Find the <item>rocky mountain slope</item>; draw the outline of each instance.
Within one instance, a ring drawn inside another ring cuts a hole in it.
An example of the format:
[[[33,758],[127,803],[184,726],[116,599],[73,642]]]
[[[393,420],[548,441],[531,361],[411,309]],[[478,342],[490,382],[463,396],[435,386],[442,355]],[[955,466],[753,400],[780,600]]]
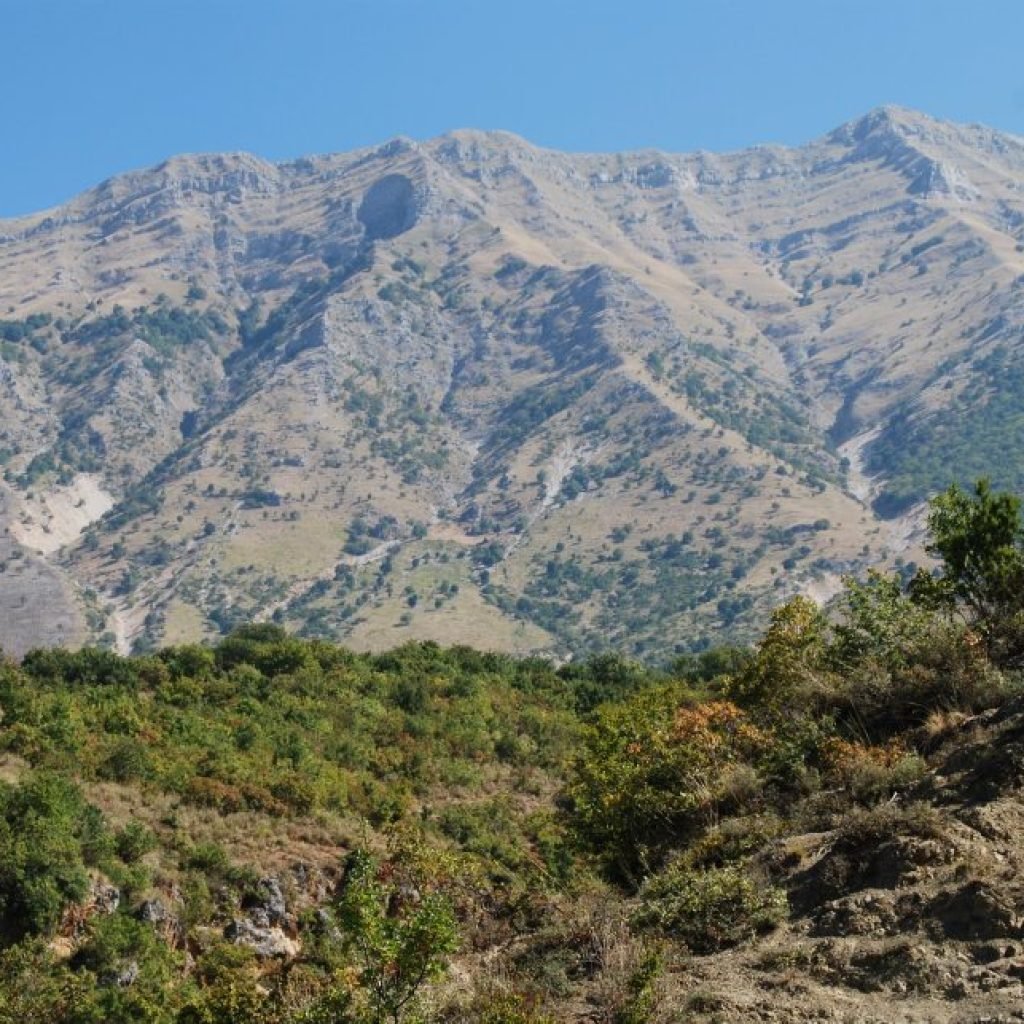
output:
[[[760,147],[739,153],[575,155],[541,150],[510,134],[470,132],[275,165],[245,154],[182,157],[110,180],[56,210],[0,224],[0,447],[4,465],[0,644],[17,653],[38,642],[101,640],[125,649],[214,635],[244,620],[272,618],[300,631],[374,649],[414,637],[560,655],[612,646],[651,656],[699,646],[710,633],[748,637],[780,597],[800,590],[827,599],[843,573],[919,555],[920,501],[953,478],[994,472],[1001,487],[1024,485],[1019,347],[1024,316],[1024,141],[985,128],[949,124],[886,107],[801,148]]]

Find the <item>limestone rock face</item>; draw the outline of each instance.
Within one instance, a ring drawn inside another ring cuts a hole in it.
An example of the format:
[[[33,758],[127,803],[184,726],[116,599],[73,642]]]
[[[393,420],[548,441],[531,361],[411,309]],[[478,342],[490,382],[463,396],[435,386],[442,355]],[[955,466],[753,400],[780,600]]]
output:
[[[295,957],[300,951],[301,946],[297,939],[290,938],[280,927],[260,924],[245,918],[234,919],[225,930],[225,936],[236,944],[251,947],[259,957],[266,959]]]
[[[260,880],[257,885],[257,893],[248,900],[245,906],[252,918],[266,925],[283,925],[290,922],[287,906],[280,879],[273,876],[269,876]]]

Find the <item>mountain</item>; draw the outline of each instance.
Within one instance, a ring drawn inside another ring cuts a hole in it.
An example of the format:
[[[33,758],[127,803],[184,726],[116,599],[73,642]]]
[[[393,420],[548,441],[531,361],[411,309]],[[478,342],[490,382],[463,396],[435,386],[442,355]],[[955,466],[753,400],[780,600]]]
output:
[[[269,619],[366,650],[417,638],[563,656],[612,646],[649,658],[701,647],[710,635],[749,638],[780,598],[802,591],[826,600],[844,573],[921,557],[922,499],[951,482],[989,473],[1000,487],[1024,488],[1024,140],[982,127],[949,124],[900,108],[881,108],[799,149],[765,146],[733,154],[569,154],[539,149],[510,134],[461,131],[422,143],[399,138],[378,148],[272,164],[247,154],[187,156],[109,180],[55,210],[0,223],[0,520],[0,644],[17,655],[36,644],[102,642],[124,650],[214,636],[244,621]]]

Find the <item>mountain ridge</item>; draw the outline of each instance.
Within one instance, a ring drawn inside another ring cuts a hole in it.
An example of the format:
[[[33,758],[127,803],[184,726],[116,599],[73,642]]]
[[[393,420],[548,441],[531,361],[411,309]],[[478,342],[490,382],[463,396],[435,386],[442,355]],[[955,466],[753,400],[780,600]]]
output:
[[[189,155],[114,177],[51,211],[0,223],[0,403],[6,527],[13,560],[64,579],[73,636],[127,646],[207,636],[268,611],[293,628],[372,648],[410,636],[564,655],[627,642],[642,657],[700,645],[711,627],[751,636],[774,600],[801,589],[826,598],[844,572],[920,557],[921,501],[952,478],[967,479],[999,447],[990,415],[1015,425],[1020,394],[1011,359],[1024,331],[1024,141],[980,126],[958,126],[886,106],[800,147],[757,147],[730,154],[580,154],[541,149],[508,133],[470,130],[274,164],[248,154]],[[42,639],[21,628],[0,637],[15,653]],[[33,589],[8,571],[11,600],[34,602]],[[1004,487],[1024,480],[1013,457],[998,464]]]
[[[114,174],[62,201],[37,211],[0,218],[0,227],[46,218],[91,196],[112,190],[118,185],[159,173],[180,164],[188,171],[190,165],[234,161],[247,167],[254,181],[297,169],[308,169],[338,160],[358,160],[377,155],[390,155],[399,150],[439,148],[450,142],[471,141],[506,142],[517,148],[570,158],[661,157],[680,159],[697,159],[703,157],[731,158],[760,153],[775,154],[796,153],[827,141],[839,144],[865,141],[867,136],[881,134],[894,139],[927,136],[926,127],[952,129],[961,141],[969,135],[1011,144],[1024,151],[1024,136],[978,122],[960,123],[943,120],[914,109],[896,104],[883,104],[803,143],[790,144],[766,141],[724,151],[704,149],[676,150],[650,145],[605,152],[596,150],[564,150],[535,143],[518,133],[505,129],[456,128],[422,140],[399,134],[380,143],[349,150],[335,150],[275,160],[248,150],[210,150],[175,154],[157,162]]]

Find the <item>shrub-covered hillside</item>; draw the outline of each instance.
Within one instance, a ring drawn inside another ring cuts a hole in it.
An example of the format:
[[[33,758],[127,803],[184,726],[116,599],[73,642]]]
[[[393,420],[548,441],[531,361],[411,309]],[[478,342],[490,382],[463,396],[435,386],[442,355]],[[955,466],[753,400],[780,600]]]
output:
[[[99,650],[38,650],[0,670],[0,1021],[294,1024],[603,1022],[1020,1019],[1024,844],[1024,687],[1024,537],[1018,500],[980,485],[972,496],[953,489],[933,502],[930,524],[937,573],[849,582],[832,617],[800,597],[780,607],[754,649],[716,648],[657,671],[612,656],[565,666],[421,643],[367,656],[261,625],[240,629],[216,647],[176,647],[129,659]]]

